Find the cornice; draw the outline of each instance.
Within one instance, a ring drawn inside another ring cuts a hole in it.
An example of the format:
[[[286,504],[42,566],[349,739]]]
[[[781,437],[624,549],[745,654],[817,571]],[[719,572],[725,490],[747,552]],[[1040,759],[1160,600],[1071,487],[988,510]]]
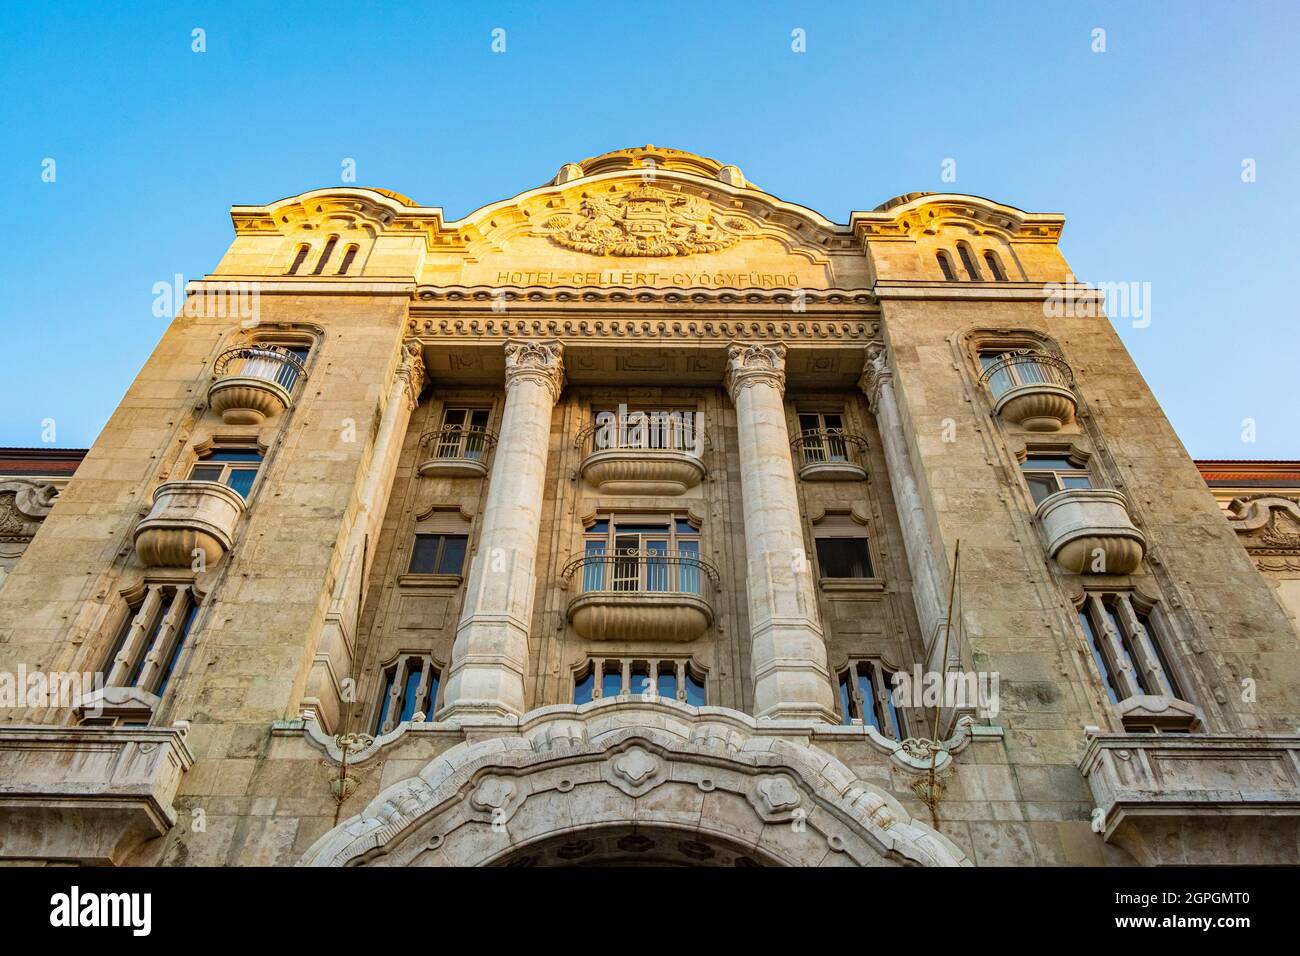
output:
[[[503,309],[562,307],[566,313],[585,305],[600,306],[601,314],[609,314],[609,306],[638,310],[647,305],[690,305],[697,311],[702,307],[714,307],[725,313],[740,307],[752,307],[798,315],[810,309],[876,311],[877,299],[866,289],[798,289],[720,288],[716,289],[686,288],[535,286],[442,286],[420,285],[415,290],[412,312],[453,309],[459,312],[478,310],[500,313]]]
[[[1070,293],[1069,302],[1075,306],[1084,303],[1104,305],[1104,292],[1100,290],[1048,282],[989,282],[882,279],[873,284],[871,292],[878,300],[897,299],[921,299],[1044,302],[1061,298],[1063,288]]]
[[[725,320],[707,320],[612,318],[589,319],[577,318],[444,318],[416,316],[408,322],[408,335],[443,338],[497,339],[518,338],[565,338],[586,340],[643,340],[688,343],[707,341],[725,343],[735,339],[866,344],[878,334],[879,323],[870,319],[776,321],[760,318]]]

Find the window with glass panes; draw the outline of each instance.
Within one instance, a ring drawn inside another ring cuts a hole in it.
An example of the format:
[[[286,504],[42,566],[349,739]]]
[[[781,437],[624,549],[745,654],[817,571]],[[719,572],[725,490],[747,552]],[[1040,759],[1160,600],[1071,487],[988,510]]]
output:
[[[1021,469],[1035,504],[1041,503],[1045,498],[1062,490],[1071,489],[1087,489],[1092,487],[1088,469],[1068,456],[1030,453],[1021,464]]]
[[[827,579],[869,579],[875,576],[870,550],[870,543],[866,528],[849,514],[827,514],[813,526],[813,531],[820,577]]]
[[[213,481],[227,485],[244,497],[248,497],[263,459],[260,449],[253,447],[216,446],[203,454],[192,468],[189,476],[190,480]]]
[[[416,533],[407,573],[416,574],[437,574],[456,575],[462,572],[468,539],[468,535]]]
[[[875,660],[860,660],[851,663],[849,667],[839,674],[839,694],[842,724],[852,724],[855,720],[874,727],[883,735],[900,741],[904,736],[904,726],[892,696],[892,673]]]
[[[132,605],[116,636],[105,665],[106,685],[116,687],[135,687],[160,697],[164,694],[173,674],[179,656],[199,609],[199,603],[191,586],[152,583],[145,586],[143,597]]]
[[[1128,592],[1089,592],[1078,608],[1078,617],[1088,643],[1090,652],[1104,682],[1108,698],[1113,704],[1138,695],[1156,695],[1185,699],[1167,650],[1167,637],[1156,623],[1154,610],[1138,601]]]
[[[656,696],[680,701],[693,706],[703,706],[706,702],[704,676],[685,658],[636,659],[632,658],[593,658],[575,675],[574,690],[574,703],[581,704],[597,699],[622,695],[639,695]]]
[[[843,415],[836,413],[801,412],[798,415],[800,434],[800,446],[802,450],[804,464],[813,464],[825,462],[843,462],[849,460],[844,435]]]
[[[433,451],[434,457],[446,459],[467,459],[477,461],[483,458],[487,450],[485,434],[490,416],[490,410],[483,408],[446,408],[443,413],[442,428]]]
[[[599,518],[587,527],[583,551],[587,557],[583,572],[583,591],[639,591],[701,593],[701,570],[697,561],[700,551],[699,530],[686,516],[668,515],[662,517],[646,516],[624,517],[612,516]]]
[[[375,735],[391,732],[399,723],[411,721],[417,712],[422,713],[426,719],[432,719],[440,684],[440,673],[428,654],[404,654],[383,670],[380,691],[381,695],[373,729]]]

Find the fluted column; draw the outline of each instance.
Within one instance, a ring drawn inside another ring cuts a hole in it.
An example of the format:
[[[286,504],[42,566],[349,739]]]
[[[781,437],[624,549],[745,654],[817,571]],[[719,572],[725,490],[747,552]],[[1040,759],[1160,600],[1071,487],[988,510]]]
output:
[[[754,710],[757,717],[835,721],[834,697],[809,561],[806,554],[783,400],[785,347],[780,344],[734,344],[729,348],[726,386],[736,407],[747,560],[747,586],[752,648],[751,663],[755,688]]]
[[[536,584],[536,560],[552,412],[564,384],[561,343],[513,342],[506,343],[505,407],[494,458],[478,543],[471,562],[463,609],[457,630],[440,720],[471,714],[502,716],[523,714],[525,703],[524,680],[528,651],[528,636]]]
[[[942,582],[943,576],[927,523],[923,501],[907,447],[901,415],[894,387],[894,373],[890,366],[888,353],[883,343],[873,343],[867,349],[867,358],[860,385],[876,418],[885,457],[890,485],[899,514],[905,549],[913,585],[914,602],[927,651],[940,644],[937,640],[945,617],[946,598]],[[955,648],[950,644],[950,658]]]

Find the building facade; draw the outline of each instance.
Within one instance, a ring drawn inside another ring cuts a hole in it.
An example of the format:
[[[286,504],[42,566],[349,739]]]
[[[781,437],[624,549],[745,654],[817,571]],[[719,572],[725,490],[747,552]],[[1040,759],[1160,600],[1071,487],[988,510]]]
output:
[[[71,481],[49,496],[0,588],[0,675],[12,675],[0,725],[0,858],[21,863],[391,865],[1128,865],[1300,861],[1300,649],[1284,600],[1224,517],[1090,291],[1076,288],[1058,246],[1064,218],[952,193],[903,195],[840,224],[760,190],[736,166],[649,145],[565,165],[549,183],[454,220],[389,190],[335,187],[232,211],[236,238],[211,275],[190,285],[185,303]],[[1251,505],[1262,512],[1296,518],[1285,496]]]

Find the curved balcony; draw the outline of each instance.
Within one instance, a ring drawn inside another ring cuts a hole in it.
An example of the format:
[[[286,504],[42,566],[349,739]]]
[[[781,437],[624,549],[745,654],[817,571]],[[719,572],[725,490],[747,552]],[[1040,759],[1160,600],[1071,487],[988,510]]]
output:
[[[417,470],[421,476],[481,478],[488,474],[487,458],[497,442],[496,434],[485,429],[474,427],[447,426],[424,433],[420,438],[421,460]]]
[[[818,428],[801,431],[790,444],[800,479],[810,481],[860,481],[866,478],[867,473],[863,464],[867,442],[865,438],[837,429]]]
[[[213,410],[221,415],[225,424],[258,424],[291,406],[293,392],[298,382],[305,374],[303,365],[297,355],[283,347],[258,345],[233,348],[221,353],[214,365],[215,378],[208,390],[208,401]]]
[[[1077,406],[1071,369],[1064,361],[1046,354],[1028,351],[1002,355],[984,371],[980,381],[989,388],[994,401],[993,414],[1032,432],[1054,432],[1073,422]]]
[[[1074,573],[1129,574],[1137,569],[1144,555],[1145,538],[1132,522],[1125,496],[1118,491],[1107,489],[1066,489],[1045,497],[1035,512],[1045,534],[1049,554],[1065,569]]]
[[[247,506],[238,492],[219,482],[185,480],[165,482],[156,489],[150,513],[135,527],[134,538],[137,555],[147,567],[191,567],[199,550],[208,566],[215,564],[231,547],[235,526]]]
[[[703,436],[697,427],[655,426],[619,428],[591,424],[579,434],[577,443],[585,452],[580,468],[581,477],[596,487],[599,493],[607,495],[638,495],[671,496],[680,495],[699,484],[706,472],[702,459]]]
[[[584,555],[569,563],[562,573],[566,581],[576,575],[580,593],[568,603],[567,616],[580,636],[592,640],[690,642],[702,636],[714,622],[714,610],[705,596],[708,580],[716,587],[719,581],[717,569],[693,552],[651,552],[627,548],[610,553]]]

